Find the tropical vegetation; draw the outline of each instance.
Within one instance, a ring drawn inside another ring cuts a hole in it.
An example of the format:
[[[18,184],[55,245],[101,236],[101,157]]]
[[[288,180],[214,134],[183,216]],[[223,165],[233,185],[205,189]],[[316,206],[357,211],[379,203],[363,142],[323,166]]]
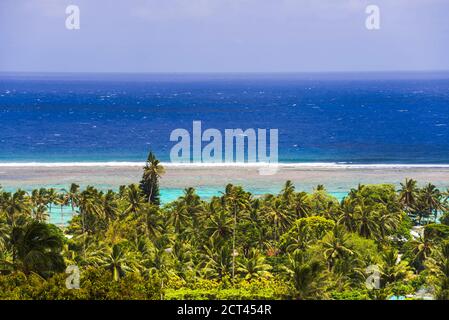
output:
[[[159,181],[165,170],[154,155],[150,153],[141,182],[107,191],[88,186],[83,189],[74,183],[67,190],[41,189],[29,193],[22,190],[7,192],[0,188],[0,299],[389,299],[393,297],[449,299],[449,191],[441,191],[430,183],[420,187],[416,181],[407,179],[397,191],[393,185],[359,185],[340,201],[326,192],[325,186],[319,186],[312,192],[297,191],[291,181],[287,181],[280,193],[256,196],[235,185],[228,184],[221,195],[202,200],[193,188],[187,188],[180,198],[162,206],[160,202]],[[49,213],[53,207],[69,207],[74,212],[70,223],[62,228],[48,223]],[[79,289],[66,285],[69,277],[68,266],[76,266],[80,273]]]

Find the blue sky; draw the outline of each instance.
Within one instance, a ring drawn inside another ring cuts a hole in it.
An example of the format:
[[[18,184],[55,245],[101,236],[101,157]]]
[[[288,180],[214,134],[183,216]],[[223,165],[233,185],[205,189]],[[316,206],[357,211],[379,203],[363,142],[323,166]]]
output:
[[[449,0],[205,0],[0,0],[0,71],[99,72],[308,72],[449,70]],[[72,31],[65,29],[65,7],[71,4],[79,5],[81,13],[81,30]],[[365,28],[365,9],[368,4],[378,5],[381,11],[381,30],[370,31]]]

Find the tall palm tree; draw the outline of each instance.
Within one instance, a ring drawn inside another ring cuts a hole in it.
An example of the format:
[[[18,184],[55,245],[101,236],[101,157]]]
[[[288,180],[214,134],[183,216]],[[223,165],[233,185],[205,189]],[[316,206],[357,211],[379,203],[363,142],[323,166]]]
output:
[[[237,222],[237,216],[240,210],[244,210],[249,208],[250,200],[249,195],[240,187],[236,187],[230,184],[225,187],[226,189],[223,198],[225,202],[231,209],[233,213],[234,223],[233,231],[232,248],[232,279],[236,278],[235,277],[235,259],[237,255],[236,246]]]
[[[159,192],[159,180],[165,172],[164,168],[159,161],[152,152],[150,152],[145,166],[143,176],[140,185],[140,187],[148,202],[153,204],[160,205]]]

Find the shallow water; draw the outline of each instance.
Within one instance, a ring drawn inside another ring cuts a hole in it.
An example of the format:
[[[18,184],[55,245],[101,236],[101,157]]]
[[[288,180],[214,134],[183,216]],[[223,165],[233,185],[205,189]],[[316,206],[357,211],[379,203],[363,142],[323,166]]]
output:
[[[72,207],[63,207],[61,214],[61,207],[53,206],[50,213],[49,222],[58,225],[67,225],[73,216]],[[163,205],[175,200],[184,193],[182,189],[161,189],[161,204]],[[223,191],[222,189],[212,188],[197,188],[197,193],[201,198],[205,200],[209,199],[213,196],[220,196]],[[340,200],[347,195],[347,192],[330,192],[330,194]],[[252,190],[254,195],[259,195],[264,194],[270,192],[265,192],[261,190]],[[273,191],[272,192],[278,193],[279,190]]]

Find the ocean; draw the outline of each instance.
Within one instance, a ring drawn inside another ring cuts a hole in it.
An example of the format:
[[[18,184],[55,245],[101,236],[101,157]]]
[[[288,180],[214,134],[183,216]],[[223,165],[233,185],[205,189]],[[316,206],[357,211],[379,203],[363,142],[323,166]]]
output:
[[[163,161],[169,161],[169,153],[174,143],[169,138],[173,129],[182,128],[192,131],[192,121],[201,121],[203,128],[230,129],[262,128],[279,130],[279,162],[295,163],[410,164],[449,164],[449,73],[281,74],[60,74],[15,74],[1,73],[0,81],[0,162],[71,162],[144,161],[150,149]]]
[[[108,162],[143,162],[149,150],[153,151],[161,161],[168,162],[170,150],[175,143],[170,141],[170,132],[180,127],[192,131],[192,121],[202,121],[203,130],[213,128],[220,130],[258,128],[279,130],[279,161],[286,163],[319,163],[377,165],[449,165],[449,73],[281,74],[65,74],[22,74],[2,73],[0,79],[0,166],[16,163],[23,165],[39,162],[51,163]],[[67,223],[71,216],[69,208],[64,208],[62,216],[57,208],[53,208],[50,221],[54,223]],[[182,189],[162,189],[162,201],[167,203],[182,194]],[[202,186],[197,192],[206,198],[219,193],[217,188]],[[332,192],[338,198],[343,198],[345,191]],[[279,190],[255,190],[254,193],[275,192]]]

